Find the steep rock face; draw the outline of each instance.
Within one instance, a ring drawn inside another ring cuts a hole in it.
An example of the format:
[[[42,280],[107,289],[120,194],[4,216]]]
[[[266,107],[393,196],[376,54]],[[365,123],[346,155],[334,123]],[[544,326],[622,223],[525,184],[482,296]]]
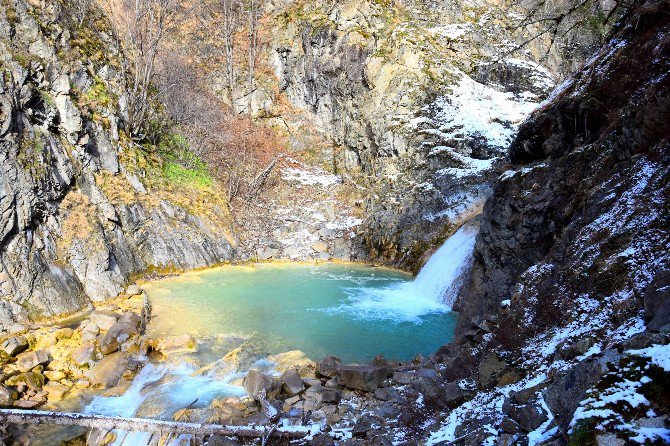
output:
[[[667,222],[669,109],[668,92],[668,59],[667,24],[660,19],[637,32],[625,29],[572,79],[556,90],[549,102],[538,110],[522,127],[510,150],[512,161],[522,166],[504,173],[496,185],[494,194],[487,204],[475,253],[476,261],[470,290],[461,300],[459,308],[463,313],[463,330],[472,323],[478,324],[495,312],[504,299],[528,301],[532,294],[541,296],[557,305],[586,294],[603,297],[626,291],[641,296],[652,278],[666,268],[668,260],[664,248],[668,246]],[[654,21],[652,16],[644,16],[645,23]]]
[[[534,63],[529,51],[522,60],[513,58],[494,43],[510,37],[502,21],[495,20],[501,11],[494,6],[456,5],[429,5],[416,1],[404,7],[378,2],[350,2],[336,3],[313,1],[280,5],[272,12],[277,25],[273,32],[272,55],[280,90],[293,106],[308,112],[307,116],[333,144],[330,163],[336,173],[366,189],[366,219],[358,230],[366,241],[366,251],[373,258],[405,266],[417,266],[427,247],[441,241],[456,227],[472,216],[480,212],[516,127],[539,102],[553,84],[551,72]]]
[[[464,438],[463,444],[502,443],[528,439],[530,444],[566,444],[567,440],[604,444],[667,443],[670,414],[657,389],[666,386],[670,370],[662,361],[670,354],[668,306],[670,227],[668,199],[670,191],[670,52],[668,3],[650,0],[634,3],[608,44],[595,54],[574,77],[561,86],[522,126],[509,151],[515,166],[501,175],[482,215],[472,274],[454,309],[460,312],[457,330],[458,343],[438,352],[450,380],[469,383],[478,390],[473,399],[450,412],[427,444]]]
[[[152,267],[195,268],[230,259],[232,248],[227,238],[227,209],[204,190],[179,192],[180,185],[164,184],[159,163],[120,133],[124,114],[122,104],[124,80],[119,70],[119,50],[103,16],[95,9],[80,27],[63,5],[51,3],[42,7],[21,1],[2,3],[0,10],[0,51],[2,55],[0,89],[0,327],[6,328],[16,321],[24,321],[28,318],[72,312],[87,306],[90,302],[116,296],[131,276]]]

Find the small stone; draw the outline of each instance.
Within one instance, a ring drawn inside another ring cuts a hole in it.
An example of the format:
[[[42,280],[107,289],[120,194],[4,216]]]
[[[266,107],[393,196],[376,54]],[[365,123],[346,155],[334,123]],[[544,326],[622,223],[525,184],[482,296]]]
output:
[[[11,356],[15,356],[18,354],[23,352],[29,348],[29,344],[26,338],[22,336],[11,336],[11,337],[4,339],[0,345],[0,349],[6,353]]]
[[[397,371],[393,373],[393,381],[394,381],[401,384],[409,384],[414,379],[415,375],[414,373],[406,372],[397,372]]]
[[[71,339],[74,335],[75,331],[71,328],[64,328],[59,329],[55,332],[55,336],[57,340],[62,340]]]
[[[16,359],[15,366],[21,371],[28,371],[40,365],[48,364],[50,358],[48,353],[44,350],[38,350],[36,351],[31,351],[22,353],[18,355]]]
[[[519,424],[513,420],[509,418],[504,418],[500,424],[500,429],[504,432],[508,433],[509,434],[515,434],[519,432],[520,430]]]
[[[312,247],[311,247],[313,251],[324,253],[328,251],[328,245],[326,242],[322,241],[318,241],[314,243],[313,243]]]
[[[91,386],[91,382],[85,379],[81,379],[76,381],[75,380],[74,386],[75,388],[80,389],[85,389]]]
[[[50,371],[45,371],[43,374],[51,381],[58,381],[63,379],[66,378],[66,374],[60,371],[54,371],[48,370]]]

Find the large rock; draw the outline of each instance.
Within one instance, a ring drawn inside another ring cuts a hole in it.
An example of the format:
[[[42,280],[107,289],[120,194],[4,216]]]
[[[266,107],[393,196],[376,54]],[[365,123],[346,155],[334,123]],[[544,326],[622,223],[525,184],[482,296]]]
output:
[[[342,365],[337,368],[337,372],[341,382],[345,386],[349,388],[370,392],[374,392],[388,376],[388,368],[384,366],[364,365]]]
[[[12,406],[14,402],[18,397],[18,395],[16,391],[10,388],[0,385],[0,407],[5,408],[13,407]]]
[[[298,395],[304,391],[305,387],[303,382],[297,371],[293,370],[286,370],[281,376],[280,380],[282,384],[282,390],[290,396]]]
[[[20,370],[25,372],[30,370],[39,365],[44,365],[48,363],[50,359],[49,354],[44,350],[38,350],[36,351],[31,351],[22,353],[18,355],[16,359],[15,366]]]
[[[265,398],[272,398],[279,388],[279,384],[275,379],[264,374],[257,370],[253,369],[248,372],[243,381],[243,385],[248,394],[254,399]]]
[[[14,356],[28,349],[29,344],[26,338],[22,336],[12,336],[3,340],[0,345],[0,349],[9,355]]]
[[[79,367],[90,366],[94,361],[95,345],[92,343],[85,343],[70,353],[70,359],[73,363]]]
[[[107,355],[115,351],[132,336],[139,334],[140,328],[140,317],[132,313],[126,313],[123,317],[110,328],[101,339],[99,344],[101,352],[105,355]]]
[[[89,316],[89,320],[94,324],[104,331],[108,330],[116,323],[119,318],[119,315],[115,313],[107,311],[99,311],[93,313]]]
[[[327,356],[317,364],[317,372],[321,375],[330,378],[337,376],[338,368],[341,364],[341,360],[334,356]]]
[[[486,356],[478,366],[478,381],[480,388],[485,389],[489,388],[496,384],[508,365],[496,354],[492,352]]]
[[[89,376],[93,385],[98,387],[107,388],[116,386],[119,382],[128,365],[129,360],[127,355],[120,352],[116,352],[104,358],[89,371]]]

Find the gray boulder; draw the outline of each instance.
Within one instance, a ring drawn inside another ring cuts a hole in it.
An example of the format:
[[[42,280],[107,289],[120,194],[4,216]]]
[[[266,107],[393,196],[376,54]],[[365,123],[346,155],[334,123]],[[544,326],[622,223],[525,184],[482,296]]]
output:
[[[9,355],[14,356],[27,350],[29,346],[29,344],[26,338],[22,336],[12,336],[3,340],[0,345],[0,349]]]
[[[269,398],[275,395],[279,389],[279,385],[277,381],[271,377],[265,375],[259,371],[254,369],[255,370],[250,370],[243,380],[243,386],[251,398],[257,399],[266,397]]]
[[[140,317],[132,313],[127,313],[108,330],[99,342],[101,352],[105,355],[107,355],[119,349],[120,345],[121,345],[133,336],[139,334]]]
[[[337,371],[340,378],[340,382],[346,387],[369,392],[374,392],[388,376],[388,368],[383,366],[365,365],[361,366],[353,365],[345,365],[337,367]]]
[[[117,352],[105,357],[90,370],[89,375],[92,384],[98,387],[107,388],[116,386],[119,382],[128,365],[129,361],[128,356],[120,352]]]
[[[305,388],[304,384],[297,371],[293,370],[286,370],[282,375],[280,379],[282,386],[282,390],[290,396],[298,395],[303,392]]]
[[[18,355],[15,364],[17,368],[21,371],[25,372],[30,370],[39,365],[43,365],[47,364],[50,360],[48,352],[44,350],[38,350],[36,351],[31,351],[22,353]]]

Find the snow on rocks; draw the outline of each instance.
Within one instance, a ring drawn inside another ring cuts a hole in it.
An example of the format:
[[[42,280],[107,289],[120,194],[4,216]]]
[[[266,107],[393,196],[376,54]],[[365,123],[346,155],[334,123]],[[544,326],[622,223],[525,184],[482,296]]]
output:
[[[286,181],[295,182],[303,186],[310,186],[319,185],[323,187],[326,187],[341,183],[341,178],[338,176],[326,173],[326,172],[316,168],[284,168],[282,171],[282,178]]]
[[[519,94],[501,91],[476,81],[463,72],[453,72],[454,76],[461,79],[453,85],[451,93],[437,98],[434,102],[424,109],[424,117],[415,119],[409,124],[425,133],[437,137],[446,143],[481,137],[491,146],[503,149],[509,146],[518,126],[539,104],[539,99],[529,91]]]

